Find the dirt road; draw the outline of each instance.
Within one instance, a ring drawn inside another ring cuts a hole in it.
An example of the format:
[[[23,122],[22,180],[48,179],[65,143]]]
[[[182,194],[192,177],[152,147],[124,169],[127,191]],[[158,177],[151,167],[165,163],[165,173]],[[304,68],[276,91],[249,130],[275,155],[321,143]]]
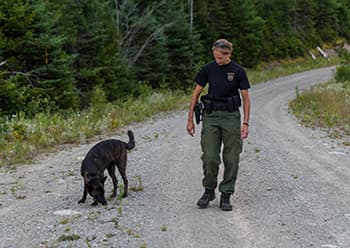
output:
[[[82,180],[79,173],[81,159],[92,145],[83,145],[43,157],[31,165],[22,165],[15,168],[0,168],[0,247],[122,247],[207,248],[211,247],[264,248],[288,247],[350,248],[350,149],[331,140],[321,131],[303,127],[288,113],[287,102],[294,97],[296,87],[303,89],[317,83],[328,81],[332,76],[334,68],[325,68],[293,75],[268,82],[252,87],[251,92],[252,109],[250,135],[245,142],[237,184],[237,191],[232,199],[233,212],[220,211],[218,199],[213,200],[208,209],[198,209],[196,203],[202,192],[201,180],[202,176],[199,141],[200,126],[194,138],[187,135],[185,129],[187,113],[183,111],[160,116],[148,122],[125,128],[122,133],[110,138],[127,139],[126,130],[130,127],[135,133],[137,147],[129,153],[128,174],[131,188],[129,197],[121,200],[109,200],[108,207],[91,207],[91,197],[82,205],[76,204],[82,195]],[[109,178],[106,184],[107,193],[113,187]]]

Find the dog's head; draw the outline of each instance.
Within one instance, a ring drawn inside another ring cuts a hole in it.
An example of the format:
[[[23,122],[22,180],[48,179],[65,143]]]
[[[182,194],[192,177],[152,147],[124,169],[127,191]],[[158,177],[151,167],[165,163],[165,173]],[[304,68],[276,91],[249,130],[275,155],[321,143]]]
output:
[[[105,193],[104,188],[104,183],[107,178],[106,176],[99,177],[97,176],[90,176],[86,175],[85,179],[88,193],[96,200],[103,205],[107,205],[107,201],[106,201],[104,193]]]

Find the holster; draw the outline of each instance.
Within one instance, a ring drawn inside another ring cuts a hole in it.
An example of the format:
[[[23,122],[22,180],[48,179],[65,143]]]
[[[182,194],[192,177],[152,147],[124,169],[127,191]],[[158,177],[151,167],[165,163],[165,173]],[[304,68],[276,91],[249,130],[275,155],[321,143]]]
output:
[[[202,119],[202,116],[204,107],[202,102],[197,102],[194,108],[195,118],[196,124],[198,125]]]

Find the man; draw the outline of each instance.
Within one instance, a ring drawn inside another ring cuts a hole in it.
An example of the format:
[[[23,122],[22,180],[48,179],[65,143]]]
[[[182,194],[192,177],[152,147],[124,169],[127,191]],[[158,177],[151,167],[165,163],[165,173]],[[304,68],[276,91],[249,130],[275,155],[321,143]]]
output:
[[[223,179],[219,185],[219,191],[221,192],[220,205],[221,210],[232,211],[232,206],[230,202],[230,196],[234,193],[239,164],[239,157],[242,150],[242,140],[248,137],[248,133],[250,109],[250,101],[248,91],[250,85],[244,69],[239,65],[231,60],[232,48],[232,43],[223,38],[213,43],[212,49],[214,60],[204,66],[196,76],[194,80],[196,84],[192,97],[188,115],[187,130],[188,134],[192,136],[195,134],[195,128],[193,120],[194,108],[204,87],[209,84],[208,94],[200,98],[204,105],[203,120],[203,125],[201,135],[201,141],[203,169],[204,176],[202,181],[205,191],[197,204],[200,208],[206,208],[209,204],[209,202],[215,199],[215,190],[217,186],[217,178],[219,169],[221,144],[223,144],[223,156],[224,172]],[[243,104],[243,121],[241,125],[241,115],[239,109],[241,105],[241,96]]]

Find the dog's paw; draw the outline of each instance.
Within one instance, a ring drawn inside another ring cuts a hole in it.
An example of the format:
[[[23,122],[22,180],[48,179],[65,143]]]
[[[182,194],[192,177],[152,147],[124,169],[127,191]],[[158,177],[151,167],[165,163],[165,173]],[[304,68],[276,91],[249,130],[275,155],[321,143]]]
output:
[[[123,193],[122,198],[126,198],[128,195],[128,193]]]
[[[97,206],[99,204],[97,203],[99,202],[95,201],[90,205],[93,206]]]
[[[86,200],[82,199],[78,201],[78,204],[85,203],[85,201]]]
[[[116,193],[112,193],[110,196],[110,198],[115,198],[116,197]]]

